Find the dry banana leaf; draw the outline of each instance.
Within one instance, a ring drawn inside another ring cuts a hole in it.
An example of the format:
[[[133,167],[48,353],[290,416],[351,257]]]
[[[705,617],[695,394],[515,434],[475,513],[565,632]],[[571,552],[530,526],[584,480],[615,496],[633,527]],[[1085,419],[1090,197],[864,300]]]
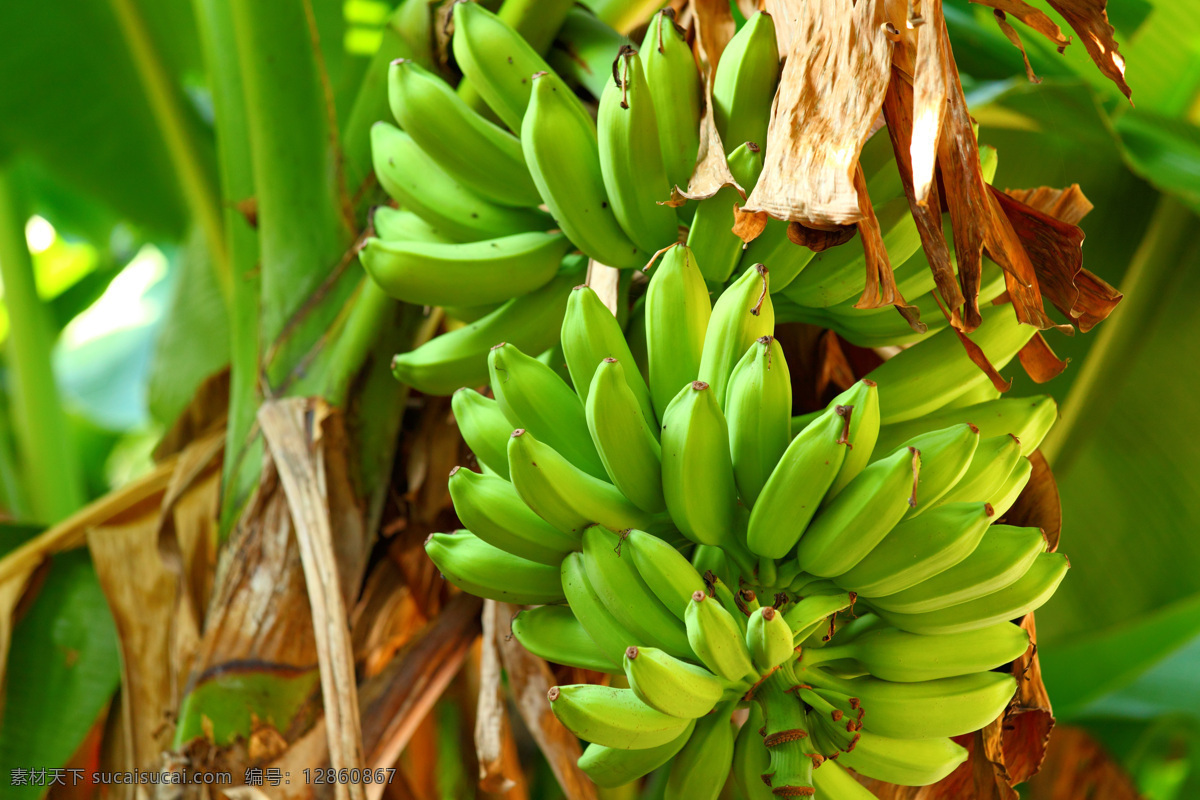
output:
[[[1063,34],[1062,30],[1050,17],[1040,10],[1021,0],[970,0],[974,2],[984,4],[1002,13],[1016,18],[1047,38],[1062,52],[1071,40]]]
[[[1046,459],[1041,450],[1036,450],[1029,457],[1033,467],[1029,481],[1014,504],[1004,516],[1005,524],[1027,527],[1040,528],[1047,539],[1049,552],[1055,552],[1058,547],[1062,526],[1062,515],[1060,498],[1055,478]]]
[[[1005,12],[994,8],[993,14],[1001,31],[1020,52],[1025,66],[1027,78],[1031,83],[1041,83],[1041,78],[1037,76],[1033,69],[1024,46],[1016,29],[1008,22]]]
[[[510,619],[509,613],[493,600],[485,600],[483,606],[478,700],[474,734],[475,747],[479,765],[479,788],[487,792],[507,793],[516,789],[523,789],[525,782],[512,733],[503,686],[499,637],[507,635]]]
[[[1088,798],[1092,800],[1139,800],[1142,796],[1130,778],[1112,757],[1084,729],[1072,727],[1060,727],[1050,741],[1042,771],[1027,783],[1029,800],[1063,800],[1067,798]]]
[[[1047,382],[1063,372],[1069,363],[1069,359],[1061,359],[1053,351],[1042,334],[1038,331],[1026,345],[1022,347],[1018,354],[1021,365],[1032,380],[1039,384]]]

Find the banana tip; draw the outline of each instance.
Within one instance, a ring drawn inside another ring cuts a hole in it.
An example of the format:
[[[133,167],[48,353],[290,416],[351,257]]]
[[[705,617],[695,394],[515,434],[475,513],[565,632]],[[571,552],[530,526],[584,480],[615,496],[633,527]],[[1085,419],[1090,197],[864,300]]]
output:
[[[768,606],[762,609],[762,614],[763,618],[768,621],[772,621],[776,615],[776,610],[772,606]]]
[[[511,438],[518,438],[525,434],[525,429],[521,428],[517,428],[511,433]]]
[[[561,693],[559,687],[555,686],[549,689],[547,693],[547,699],[552,703],[558,699]]]
[[[696,380],[691,385],[694,391],[703,391],[709,389],[709,384],[703,381]]]
[[[707,598],[707,594],[702,590],[696,590],[692,595],[692,601],[699,603],[705,601]]]
[[[453,477],[461,468],[460,465],[456,465],[451,469],[449,473],[449,477]]]
[[[625,656],[630,659],[636,659],[639,654],[639,650],[637,646],[629,646],[625,652]]]

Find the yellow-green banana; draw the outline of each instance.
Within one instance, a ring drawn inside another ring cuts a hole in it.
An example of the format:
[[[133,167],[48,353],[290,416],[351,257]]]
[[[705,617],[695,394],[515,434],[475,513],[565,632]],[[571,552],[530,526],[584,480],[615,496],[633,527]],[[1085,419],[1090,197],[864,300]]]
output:
[[[682,620],[685,616],[687,605],[696,591],[703,591],[705,587],[701,573],[674,547],[662,539],[642,531],[631,530],[626,538],[624,546],[633,557],[633,561],[642,578],[665,607]]]
[[[818,797],[825,798],[829,800],[875,800],[876,796],[860,783],[845,769],[832,760],[825,760],[812,772],[812,781]]]
[[[694,168],[698,152],[701,106],[703,90],[691,47],[687,44],[684,32],[675,24],[673,12],[663,11],[653,16],[642,44],[646,80],[657,117],[659,142],[667,179],[671,186],[687,188]]]
[[[690,248],[677,244],[665,252],[653,269],[645,297],[645,323],[650,390],[657,417],[661,421],[669,404],[683,387],[697,378],[712,308],[706,285]]]
[[[763,336],[753,343],[736,365],[730,377],[725,406],[729,427],[729,442],[736,485],[743,504],[752,507],[771,473],[790,444],[792,396],[790,373],[780,345],[773,336]]]
[[[667,764],[689,740],[695,726],[695,720],[690,720],[685,728],[676,738],[656,747],[632,750],[614,748],[596,744],[588,744],[577,764],[596,785],[602,788],[617,788],[628,784]]]
[[[828,490],[826,502],[833,500],[870,462],[875,451],[890,452],[896,448],[885,450],[876,446],[880,428],[880,412],[877,386],[872,380],[861,379],[837,396],[827,407],[836,409],[839,405],[846,409],[848,424],[845,434],[847,450],[836,478]]]
[[[486,471],[508,480],[507,442],[513,428],[494,399],[485,397],[474,389],[462,388],[454,392],[452,399],[452,410],[460,432],[480,465]]]
[[[711,712],[724,692],[725,686],[722,680],[707,670],[676,658],[657,648],[631,646],[626,650],[623,666],[630,687],[642,701],[662,712],[683,718],[699,718]]]
[[[550,50],[546,55],[546,60],[553,69],[569,83],[584,87],[594,98],[600,98],[606,85],[611,84],[611,65],[622,47],[631,44],[630,40],[600,19],[589,9],[577,6],[569,10]]]
[[[1027,458],[1021,458],[1003,485],[988,500],[995,510],[997,517],[1002,518],[1016,501],[1030,479],[1032,472],[1032,462]]]
[[[772,605],[755,609],[748,618],[746,632],[746,642],[754,663],[760,673],[766,673],[789,660],[794,654],[793,634],[791,629],[780,613]]]
[[[763,263],[771,273],[771,293],[781,294],[813,260],[815,253],[809,248],[793,243],[787,235],[788,223],[782,220],[769,219],[766,227],[760,235],[746,245],[740,256],[739,265],[743,271],[755,263]]]
[[[712,94],[714,120],[727,152],[745,142],[754,142],[765,149],[767,133],[776,86],[780,73],[779,53],[777,48],[774,21],[768,13],[760,12],[750,18],[728,43],[722,52],[713,81]]]
[[[914,449],[921,454],[921,468],[914,496],[916,503],[906,514],[906,519],[914,518],[932,507],[948,492],[953,488],[969,469],[980,440],[978,428],[968,422],[916,436],[901,446]]]
[[[774,796],[770,787],[763,781],[763,775],[769,773],[769,753],[763,742],[763,737],[758,733],[765,723],[760,705],[756,702],[750,704],[749,713],[738,734],[735,743],[732,770],[732,781],[740,800],[773,800]]]
[[[449,487],[456,514],[465,527],[485,542],[526,559],[557,567],[566,553],[580,548],[579,535],[560,531],[536,515],[522,500],[511,483],[502,478],[456,467],[450,472]]]
[[[673,741],[692,721],[665,714],[645,704],[629,689],[582,684],[551,687],[548,694],[552,711],[570,731],[585,740],[617,749],[643,749],[660,746]]]
[[[426,541],[424,550],[449,582],[461,589],[475,595],[503,602],[519,604],[543,604],[563,602],[565,598],[559,578],[558,568],[525,559],[490,545],[466,530],[453,533],[434,533]]]
[[[562,589],[572,611],[584,630],[595,643],[604,657],[618,667],[622,664],[626,648],[639,642],[638,637],[623,626],[603,603],[587,576],[582,553],[570,553],[563,560],[560,570]]]
[[[688,640],[694,653],[710,671],[734,683],[754,680],[757,674],[750,652],[746,645],[741,628],[731,614],[717,601],[698,590],[686,608],[685,618]]]
[[[732,766],[735,732],[730,717],[730,707],[722,706],[715,712],[697,721],[696,727],[690,739],[673,760],[665,787],[664,800],[715,800],[720,794]]]
[[[595,372],[586,403],[587,424],[609,478],[618,489],[637,506],[648,513],[658,513],[667,509],[662,487],[661,449],[652,429],[648,426],[635,396],[629,388],[622,365],[615,359],[606,358]]]
[[[616,674],[621,672],[619,664],[614,664],[596,642],[590,637],[569,606],[563,605],[544,605],[519,611],[511,623],[512,633],[525,648],[535,655],[551,662],[584,669]]]
[[[956,769],[968,756],[968,751],[948,738],[920,739],[900,739],[885,737],[864,730],[852,751],[841,753],[836,763],[828,761],[814,772],[814,783],[825,769],[836,767],[840,764],[862,774],[900,786],[923,786],[937,783]]]
[[[386,240],[407,240],[429,242],[454,242],[453,238],[440,232],[419,216],[410,211],[397,209],[385,205],[372,208],[370,219],[371,227],[379,238]]]
[[[879,446],[889,452],[906,440],[925,431],[967,421],[977,426],[983,440],[1009,433],[1019,440],[1022,455],[1028,455],[1037,447],[1058,417],[1057,403],[1049,395],[998,399],[965,407],[958,407],[941,410],[903,422],[889,424],[882,427],[879,436]]]
[[[710,288],[719,291],[737,266],[741,257],[744,243],[732,230],[735,221],[734,207],[744,201],[734,186],[725,185],[714,194],[699,201],[688,233],[687,244],[697,256],[700,269]],[[727,160],[731,173],[746,192],[750,192],[763,166],[762,148],[752,143],[746,143],[732,151]],[[753,268],[753,263],[745,269]]]
[[[927,503],[926,507],[995,497],[1003,488],[1021,458],[1020,445],[1016,438],[1008,433],[980,441],[969,467],[960,480],[945,494],[933,503]]]
[[[723,294],[714,305],[705,336],[698,378],[712,386],[717,405],[723,409],[730,373],[750,346],[761,337],[773,335],[775,322],[773,308],[768,290],[769,282],[767,270],[760,264],[745,271]]]

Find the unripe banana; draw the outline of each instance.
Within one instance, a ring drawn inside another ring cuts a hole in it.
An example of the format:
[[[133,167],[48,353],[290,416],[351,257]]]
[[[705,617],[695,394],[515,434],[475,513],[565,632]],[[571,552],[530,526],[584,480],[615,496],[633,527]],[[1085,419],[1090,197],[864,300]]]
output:
[[[706,576],[710,573],[725,580],[731,580],[738,575],[738,568],[734,565],[730,564],[720,546],[697,545],[693,550],[691,562],[693,567],[702,575]]]
[[[628,387],[622,366],[616,359],[607,358],[595,372],[586,405],[588,427],[610,480],[633,503],[648,513],[658,513],[667,509],[662,489],[661,449],[659,443],[645,421],[636,399]]]
[[[837,498],[819,513],[800,538],[797,551],[797,560],[802,570],[821,577],[829,577],[846,572],[864,558],[904,516],[908,509],[914,505],[912,495],[919,472],[920,454],[903,447],[890,456],[871,465],[856,477]]]
[[[587,576],[582,553],[570,553],[563,560],[560,572],[562,588],[571,609],[587,634],[596,644],[603,656],[617,666],[622,664],[626,648],[637,643],[639,638],[623,626],[603,603]]]
[[[620,666],[612,662],[598,644],[590,637],[569,606],[561,605],[545,605],[519,611],[511,623],[512,633],[530,653],[552,662],[584,669],[616,674],[620,674]]]
[[[661,421],[669,404],[684,386],[695,380],[699,372],[706,332],[712,310],[707,288],[691,250],[685,246],[678,245],[668,249],[654,267],[645,297],[645,322],[650,389],[657,418]]]
[[[804,597],[789,607],[784,615],[784,620],[793,632],[793,645],[798,645],[815,631],[825,626],[829,617],[853,607],[857,598],[851,593],[842,591],[831,585],[826,589],[807,591]]]
[[[890,452],[896,448],[883,449],[876,446],[880,428],[880,414],[877,384],[870,380],[861,379],[837,396],[827,407],[836,409],[839,405],[846,408],[849,422],[845,435],[847,442],[847,450],[836,478],[827,493],[825,502],[831,501],[869,464],[875,451]]]
[[[579,535],[559,531],[530,510],[507,480],[456,467],[450,472],[449,487],[456,514],[465,527],[485,542],[518,556],[557,568],[566,553],[580,548]]]
[[[812,780],[818,796],[830,800],[875,800],[876,796],[851,776],[849,772],[835,762],[827,759],[820,764],[818,768],[814,768]]]
[[[526,160],[535,183],[551,213],[563,231],[585,254],[607,265],[615,267],[641,267],[650,257],[638,248],[620,227],[607,195],[601,170],[598,141],[594,122],[579,106],[574,94],[556,75],[548,73],[535,78],[531,100],[521,128],[521,139]]]
[[[956,502],[968,502],[975,499],[994,497],[1001,491],[1021,459],[1020,444],[1015,437],[1009,434],[1002,435],[981,440],[969,467],[962,477],[946,494],[930,505],[938,506]]]
[[[643,749],[657,747],[672,741],[689,725],[691,721],[664,714],[645,704],[629,689],[582,684],[552,687],[548,694],[552,711],[570,731],[585,740],[617,749]]]
[[[474,389],[462,388],[454,392],[452,399],[452,410],[461,435],[481,466],[486,471],[508,480],[507,444],[512,427],[494,399],[485,397]]]
[[[715,800],[720,794],[732,766],[735,731],[730,718],[728,706],[718,708],[716,712],[698,720],[692,736],[673,761],[665,787],[664,800]]]
[[[391,109],[400,127],[454,179],[476,193],[498,204],[512,206],[536,206],[542,201],[527,170],[519,140],[470,108],[448,84],[410,59],[398,59],[391,64],[388,76],[388,96]]]
[[[561,233],[525,232],[500,238],[462,244],[413,241],[390,241],[377,238],[367,238],[359,257],[367,273],[389,296],[415,305],[452,306],[473,306],[498,302],[533,291],[553,278],[570,243]]]
[[[614,70],[614,82],[608,82],[600,99],[597,122],[600,167],[608,197],[617,220],[633,242],[646,253],[653,253],[678,239],[676,215],[671,207],[658,203],[669,199],[670,191],[659,141],[658,124],[652,98],[637,52],[631,46],[621,49]]]
[[[593,523],[619,530],[635,527],[645,529],[654,519],[635,506],[611,484],[587,474],[569,462],[553,449],[523,429],[517,429],[510,437],[508,451],[510,476],[517,492],[531,509],[550,524],[565,532],[578,532]]]
[[[764,674],[787,661],[794,655],[793,634],[783,616],[773,606],[767,606],[758,609],[751,613],[747,622],[746,641],[754,663],[760,673]]]
[[[888,596],[872,598],[871,604],[879,609],[902,614],[917,614],[945,609],[990,595],[1013,584],[1026,574],[1038,557],[1046,552],[1047,544],[1045,537],[1039,529],[992,525],[973,553],[960,563],[908,589]]]
[[[635,362],[620,325],[612,313],[589,286],[583,285],[574,288],[569,298],[562,326],[560,341],[573,384],[581,399],[587,400],[594,374],[605,358],[614,358],[623,365],[630,365],[630,369],[624,371],[624,379],[636,400],[648,425],[657,436],[657,423],[648,388],[640,372],[632,367]]]
[[[480,320],[435,338],[415,350],[395,356],[392,363],[393,373],[398,380],[428,394],[447,395],[464,386],[480,386],[488,381],[487,361],[490,348],[499,342],[507,342],[527,352],[541,352],[553,345],[561,323],[570,287],[578,283],[585,262],[568,256],[562,270],[550,283],[528,294],[513,298]]]
[[[942,506],[920,517],[902,522],[892,529],[876,547],[853,568],[833,579],[837,584],[866,597],[886,596],[905,590],[963,561],[975,550],[994,518],[994,512],[990,505],[982,502],[968,503],[964,502]]]
[[[806,667],[847,658],[853,659],[875,677],[888,681],[908,683],[941,679],[991,670],[1013,661],[1028,650],[1030,638],[1025,630],[1009,622],[1002,622],[982,629],[947,635],[931,636],[910,633],[889,627],[872,630],[843,645],[836,641],[825,648],[806,649],[802,657]]]
[[[774,796],[762,777],[769,772],[769,754],[758,731],[763,727],[765,721],[759,703],[755,702],[750,704],[748,717],[742,726],[735,741],[732,769],[732,780],[738,796],[741,800],[773,800]]]
[[[760,12],[750,18],[728,43],[722,52],[713,81],[712,94],[714,122],[728,151],[744,142],[751,141],[765,148],[773,100],[780,73],[780,66],[773,19],[768,13]]]
[[[771,275],[771,293],[777,295],[782,293],[813,260],[815,252],[807,247],[793,243],[787,235],[788,222],[781,220],[772,219],[768,220],[767,225],[760,235],[746,245],[740,256],[739,266],[743,270],[757,263],[763,263],[768,269]]]
[[[657,116],[659,142],[669,186],[687,188],[698,154],[702,90],[700,75],[691,48],[687,43],[683,31],[675,24],[673,12],[663,11],[653,16],[642,44],[646,80]]]
[[[642,531],[631,530],[626,538],[624,546],[632,556],[634,564],[642,578],[664,606],[681,620],[685,618],[687,605],[696,591],[703,591],[705,587],[702,576],[681,553],[664,540]]]
[[[718,292],[740,262],[744,244],[741,238],[732,231],[735,222],[734,206],[742,204],[744,200],[733,185],[725,185],[711,196],[699,201],[688,233],[687,244],[697,255],[700,269],[711,289]],[[739,146],[730,153],[727,162],[733,176],[747,193],[751,190],[763,166],[763,150],[756,144],[749,142]],[[747,271],[756,265],[747,265]]]
[[[523,428],[552,448],[573,465],[592,476],[607,480],[605,469],[589,433],[585,410],[576,393],[549,367],[537,359],[529,356],[513,345],[501,342],[489,352],[488,364],[492,389],[500,408],[513,428]]]
[[[602,788],[617,788],[632,782],[668,763],[690,739],[695,726],[695,720],[690,720],[688,724],[676,738],[657,747],[633,750],[619,749],[596,744],[588,744],[577,764],[596,785]]]
[[[1006,587],[985,596],[942,609],[920,613],[902,614],[876,607],[879,615],[896,627],[913,633],[930,634],[947,634],[973,630],[1020,617],[1040,607],[1051,597],[1064,577],[1070,565],[1065,555],[1058,553],[1043,553],[1038,556],[1025,575]]]
[[[371,226],[379,238],[386,240],[404,240],[428,242],[454,242],[453,238],[439,231],[413,212],[382,205],[373,208],[370,216]]]
[[[600,98],[605,88],[611,81],[611,66],[621,48],[631,44],[629,39],[597,17],[593,9],[577,6],[568,10],[564,21],[546,58],[551,67],[571,85],[584,87],[594,98]]]
[[[656,648],[631,646],[626,650],[623,666],[630,687],[642,701],[662,712],[683,718],[699,718],[711,712],[724,693],[724,685],[720,679],[707,670],[680,660]]]
[[[557,603],[565,601],[557,568],[522,558],[488,544],[467,530],[454,533],[434,533],[426,540],[425,551],[445,578],[455,586],[474,595],[504,602],[519,604],[542,604]]]
[[[703,591],[697,591],[686,609],[685,618],[688,640],[694,653],[710,671],[732,682],[753,681],[757,672],[739,626],[731,614],[718,602],[708,597]]]
[[[914,496],[916,503],[906,514],[905,519],[912,519],[935,506],[940,499],[955,486],[968,470],[979,443],[979,429],[968,422],[934,431],[912,438],[902,446],[917,450],[921,455],[921,468]],[[977,501],[983,497],[973,497]]]
[[[717,405],[723,409],[730,374],[747,349],[759,338],[774,334],[774,313],[768,289],[769,283],[765,267],[757,265],[744,273],[723,293],[714,306],[705,336],[704,346],[699,369],[699,380],[712,386]]]
[[[772,471],[791,442],[791,420],[792,394],[789,370],[779,343],[772,336],[764,336],[752,344],[735,367],[730,377],[726,403],[732,464],[737,488],[743,504],[752,507]]]
[[[379,181],[388,194],[440,231],[457,240],[467,242],[500,237],[525,231],[544,230],[551,227],[551,222],[543,213],[534,209],[509,207],[495,204],[462,186],[439,166],[435,160],[422,150],[408,134],[385,122],[376,122],[371,128],[371,145],[374,168]]]
[[[939,411],[904,422],[889,424],[880,429],[879,447],[889,452],[904,441],[925,431],[963,422],[969,422],[980,428],[980,434],[983,440],[1009,433],[1019,439],[1022,455],[1028,455],[1037,448],[1058,417],[1057,403],[1050,396],[1034,396],[999,399],[966,407],[957,407]]]
[[[1032,474],[1032,462],[1027,458],[1021,458],[1004,484],[988,500],[994,508],[998,518],[1003,518],[1015,502],[1027,484]]]
[[[847,425],[835,407],[824,412],[792,440],[767,480],[750,513],[747,534],[747,545],[753,553],[771,558],[783,558],[801,537],[830,486],[837,476],[848,450],[843,437]]]
[[[948,738],[939,738],[922,740],[889,738],[861,730],[861,737],[853,750],[840,755],[837,764],[828,761],[814,772],[814,778],[827,767],[834,767],[840,764],[864,775],[901,786],[924,786],[936,783],[950,774],[969,756],[966,750]]]

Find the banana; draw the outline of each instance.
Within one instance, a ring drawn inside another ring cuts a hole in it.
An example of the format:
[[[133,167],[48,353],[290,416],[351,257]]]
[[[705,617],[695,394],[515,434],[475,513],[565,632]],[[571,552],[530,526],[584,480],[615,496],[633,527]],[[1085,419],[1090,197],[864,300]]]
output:
[[[548,73],[532,79],[534,84],[531,100],[521,128],[521,140],[526,160],[535,184],[560,228],[585,254],[607,265],[615,267],[641,267],[650,257],[638,248],[621,228],[610,204],[600,167],[600,156],[595,123],[579,106],[576,97],[557,75]]]
[[[1041,553],[1023,576],[1009,585],[988,595],[937,610],[918,613],[899,613],[876,607],[880,616],[896,627],[913,633],[930,634],[947,634],[973,630],[1020,617],[1044,604],[1054,593],[1070,566],[1065,555],[1058,553]]]
[[[941,410],[903,422],[889,424],[882,427],[879,436],[879,446],[889,452],[905,440],[929,430],[967,421],[977,426],[983,440],[1009,433],[1019,440],[1022,455],[1028,455],[1037,448],[1058,417],[1057,403],[1049,396],[1029,397],[1003,398],[966,407],[958,407]]]
[[[757,672],[739,626],[733,616],[718,602],[710,598],[702,590],[694,593],[685,613],[685,618],[688,640],[694,653],[709,670],[734,683],[755,680]]]
[[[551,687],[548,693],[552,711],[571,732],[587,741],[618,749],[644,749],[661,746],[676,739],[689,725],[690,721],[662,713],[645,704],[629,689],[582,684]]]
[[[703,351],[706,332],[712,309],[705,283],[690,248],[677,244],[665,252],[653,270],[645,297],[645,323],[650,390],[657,418],[661,421],[669,404],[683,387],[697,378]]]
[[[766,227],[760,235],[746,245],[740,256],[739,266],[742,271],[757,263],[763,263],[771,273],[771,294],[781,294],[813,260],[815,252],[808,248],[794,243],[787,237],[788,222],[780,220],[769,219]]]
[[[398,59],[391,64],[388,75],[388,96],[392,113],[403,130],[458,183],[493,202],[508,206],[537,206],[541,199],[527,169],[519,140],[509,132],[497,126],[473,110],[446,82],[410,59]]]
[[[801,536],[797,550],[797,560],[802,570],[822,578],[842,574],[862,560],[904,516],[913,503],[912,494],[919,472],[920,454],[903,447],[890,456],[869,466],[847,485],[846,489],[815,517]]]
[[[635,397],[628,387],[622,366],[616,359],[606,358],[595,372],[586,404],[587,424],[609,478],[622,493],[637,506],[648,513],[658,513],[667,509],[662,487],[661,448],[652,430],[648,427]]]
[[[735,222],[734,207],[744,201],[734,186],[724,185],[715,194],[699,201],[688,233],[687,244],[698,256],[699,266],[710,288],[718,292],[740,262],[744,244],[741,238],[732,231]],[[726,161],[733,176],[747,193],[751,190],[763,166],[763,150],[756,144],[748,142],[733,150]],[[753,268],[753,263],[746,270]],[[770,327],[765,332],[772,332]]]
[[[789,370],[780,345],[772,336],[764,336],[753,343],[736,365],[730,377],[725,406],[729,423],[729,442],[736,485],[743,504],[752,507],[768,478],[791,442],[791,420],[792,394]]]
[[[687,44],[684,33],[674,22],[674,12],[664,11],[653,16],[642,43],[646,80],[656,113],[659,142],[669,186],[687,188],[698,154],[701,107],[703,88],[691,47]]]
[[[490,348],[499,342],[506,342],[529,352],[541,352],[552,346],[561,323],[570,287],[578,283],[585,261],[568,257],[563,268],[553,280],[539,289],[506,302],[501,307],[475,322],[435,338],[414,350],[396,355],[392,363],[393,373],[398,380],[428,394],[447,395],[464,386],[480,386],[488,381],[487,365]]]
[[[478,462],[486,471],[508,480],[507,443],[512,427],[494,399],[487,398],[474,389],[462,388],[452,394],[452,410],[461,435]]]
[[[1032,474],[1032,462],[1027,458],[1021,458],[1006,481],[989,499],[998,518],[1003,518],[1025,488]]]
[[[897,683],[872,677],[848,679],[837,678],[818,668],[802,668],[796,671],[799,679],[816,687],[814,692],[822,697],[831,692],[857,698],[865,713],[862,722],[867,730],[880,735],[901,739],[928,739],[955,736],[979,730],[996,719],[1005,708],[1016,690],[1016,680],[1010,675],[994,672],[979,672],[967,675],[913,683]]]
[[[999,591],[1013,584],[1026,574],[1035,561],[1047,548],[1046,539],[1039,529],[992,525],[973,553],[960,563],[906,590],[887,596],[872,598],[871,605],[883,611],[910,615],[940,610],[978,599]]]
[[[875,800],[876,796],[851,776],[848,771],[831,760],[824,760],[813,772],[812,780],[818,797],[828,800]]]
[[[491,387],[501,410],[514,428],[523,428],[557,452],[570,463],[592,476],[607,480],[607,473],[590,435],[585,410],[577,395],[555,371],[537,359],[527,355],[514,345],[501,343],[491,349],[488,359]]]
[[[771,116],[772,104],[780,74],[780,67],[774,22],[769,14],[760,12],[753,15],[728,43],[722,52],[713,81],[712,94],[714,121],[727,150],[749,141],[766,148],[767,131]]]
[[[735,730],[730,718],[730,707],[724,705],[708,716],[698,720],[690,739],[673,760],[665,789],[664,800],[716,800],[720,794],[732,766],[734,746]]]
[[[584,87],[594,98],[600,98],[605,88],[611,81],[611,66],[621,48],[631,44],[628,38],[619,33],[586,8],[574,7],[569,10],[550,50],[546,55],[549,65],[570,84]]]
[[[1008,663],[1026,652],[1029,646],[1029,635],[1025,630],[1009,622],[1003,622],[984,628],[950,635],[930,636],[910,633],[888,627],[872,630],[845,644],[839,644],[838,639],[825,648],[805,649],[802,662],[808,667],[847,658],[855,660],[874,676],[883,680],[906,683],[934,680],[987,671]]]
[[[705,576],[707,590],[706,593],[719,602],[722,606],[733,618],[744,636],[747,624],[746,614],[744,607],[726,583],[720,576],[714,574]]]
[[[844,407],[840,415],[836,407],[824,412],[793,439],[768,478],[751,511],[747,531],[747,545],[753,553],[771,558],[783,558],[801,537],[826,493],[841,468],[848,449],[842,437],[846,428]]]
[[[444,314],[446,319],[468,324],[479,320],[498,309],[503,304],[498,302],[474,306],[442,306]],[[446,326],[453,331],[457,326],[451,323]]]
[[[679,551],[662,539],[642,531],[631,530],[625,540],[624,546],[632,556],[633,562],[641,577],[664,606],[681,620],[685,618],[687,605],[696,591],[705,591],[704,578]]]
[[[882,425],[905,422],[937,410],[955,398],[990,379],[967,357],[954,329],[946,328],[920,345],[903,351],[874,370],[867,376],[879,384]],[[992,306],[982,312],[983,322],[971,337],[987,356],[995,369],[1002,369],[1030,339],[1037,330],[1032,326],[1018,323],[1012,305]]]
[[[670,762],[689,740],[695,727],[696,721],[691,719],[681,733],[670,741],[657,747],[633,750],[619,749],[596,744],[589,744],[578,761],[578,765],[596,785],[602,788],[617,788],[632,782]]]
[[[545,605],[519,611],[511,623],[512,633],[530,653],[551,662],[584,669],[616,674],[620,674],[620,667],[612,662],[596,642],[590,637],[569,606],[559,605]]]
[[[562,234],[526,232],[500,238],[462,244],[413,241],[390,241],[377,238],[368,238],[360,252],[361,263],[372,279],[391,297],[418,305],[481,305],[502,301],[534,290],[550,281],[557,271],[560,262],[571,244]]]
[[[836,408],[840,406],[846,408],[849,421],[845,434],[847,450],[836,478],[826,494],[826,502],[832,501],[870,462],[875,451],[890,452],[896,448],[884,449],[877,447],[880,415],[877,386],[872,380],[862,379],[835,397],[828,407]]]
[[[741,800],[773,800],[774,795],[764,781],[762,775],[769,773],[769,754],[759,733],[765,721],[759,702],[750,703],[749,713],[739,732],[735,741],[732,769],[732,778],[737,797]]]
[[[789,607],[784,614],[784,620],[793,633],[793,645],[798,645],[813,632],[826,624],[826,620],[831,616],[853,607],[856,599],[851,593],[840,591],[834,586],[810,592]]]
[[[772,606],[760,607],[751,613],[747,622],[746,641],[754,663],[760,673],[764,674],[787,661],[794,655],[793,632],[782,615]]]
[[[948,492],[953,488],[969,469],[979,443],[979,429],[970,423],[963,423],[915,437],[901,446],[914,449],[921,454],[921,468],[914,496],[917,503],[906,513],[906,519],[911,519],[931,508]]]
[[[488,544],[529,560],[557,567],[566,553],[579,549],[581,540],[578,535],[562,532],[540,518],[523,502],[510,482],[500,477],[481,474],[456,466],[450,473],[449,489],[456,514],[465,527]]]
[[[647,424],[657,438],[657,422],[647,385],[640,372],[632,367],[635,362],[624,333],[616,318],[589,286],[576,286],[569,298],[562,326],[560,339],[571,381],[582,400],[587,400],[594,374],[604,359],[612,358],[631,368],[624,371],[624,378],[638,405]]]
[[[380,183],[390,196],[449,237],[464,242],[495,238],[525,231],[544,230],[551,227],[551,220],[538,210],[497,205],[461,185],[420,148],[408,134],[385,122],[376,122],[371,129],[371,145],[374,168]]]
[[[859,773],[890,783],[903,786],[924,786],[936,783],[950,774],[968,757],[968,751],[948,738],[924,739],[900,739],[881,736],[868,731],[861,731],[861,736],[852,751],[841,753],[836,764],[829,760],[814,772],[814,781],[826,769],[842,765]]]
[[[426,242],[454,242],[454,239],[438,231],[422,218],[410,211],[393,208],[385,205],[373,207],[370,217],[371,228],[379,238],[386,240],[406,240]]]
[[[699,718],[711,712],[725,691],[723,682],[709,671],[673,657],[657,648],[631,646],[626,650],[623,666],[630,687],[643,702],[664,713],[683,718]]]
[[[519,604],[540,604],[559,603],[565,600],[557,568],[522,558],[490,545],[468,531],[459,531],[455,533],[434,533],[426,540],[425,551],[445,578],[455,586],[471,594],[503,602]]]
[[[600,98],[597,121],[600,166],[605,188],[616,218],[629,237],[644,252],[653,253],[678,239],[678,228],[674,209],[658,202],[668,200],[670,191],[659,141],[658,124],[652,99],[640,58],[633,47],[621,48],[614,66],[614,82],[608,82]]]
[[[757,265],[744,273],[721,295],[713,308],[707,329],[697,379],[711,385],[718,407],[723,409],[730,374],[747,349],[759,338],[774,334],[774,313],[768,289],[769,281],[765,267]]]
[[[613,486],[580,470],[549,446],[524,429],[518,429],[510,436],[508,448],[509,468],[512,482],[521,498],[539,516],[558,529],[568,533],[580,532],[588,525],[595,523],[617,530],[632,528],[644,529],[655,520],[636,507]]]
[[[618,666],[623,663],[625,650],[630,646],[639,643],[639,638],[621,625],[604,604],[589,581],[581,553],[570,553],[564,559],[561,565],[560,575],[563,592],[573,613],[586,633],[596,644],[605,659]]]
[[[976,549],[994,518],[991,506],[982,502],[963,502],[943,506],[917,518],[902,522],[890,531],[878,545],[850,570],[834,578],[835,583],[868,598],[894,594],[909,588],[962,562]]]
[[[1021,456],[1019,441],[1009,433],[981,440],[966,472],[949,491],[933,503],[926,503],[928,507],[992,497],[999,493],[1016,467]]]
[[[710,573],[712,578],[716,578],[736,584],[740,574],[739,568],[728,560],[720,546],[696,545],[693,551],[691,562],[694,568],[705,577],[706,581],[710,580]]]

